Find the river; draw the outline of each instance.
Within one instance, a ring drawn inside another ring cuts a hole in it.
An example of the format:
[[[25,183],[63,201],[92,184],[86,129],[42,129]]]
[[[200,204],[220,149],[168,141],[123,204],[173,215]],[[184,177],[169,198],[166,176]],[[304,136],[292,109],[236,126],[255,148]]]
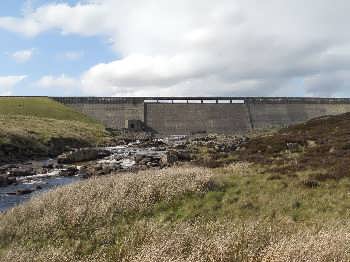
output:
[[[29,200],[31,198],[38,195],[58,187],[70,184],[85,179],[79,174],[72,176],[60,176],[60,172],[71,166],[70,165],[63,168],[53,169],[46,173],[41,174],[37,173],[31,176],[17,177],[16,179],[16,183],[4,187],[0,187],[0,212],[4,212],[10,208]],[[127,170],[131,168],[135,165],[135,156],[138,155],[155,156],[160,157],[165,151],[159,151],[159,148],[141,148],[137,147],[137,144],[130,144],[126,146],[108,147],[102,149],[111,151],[111,155],[102,159],[89,163],[92,165],[97,164],[105,166],[117,166],[122,170]],[[26,163],[20,163],[31,167],[45,166],[49,163],[58,163],[54,158],[41,161],[30,161]],[[84,163],[79,163],[79,165],[72,165],[79,169]]]

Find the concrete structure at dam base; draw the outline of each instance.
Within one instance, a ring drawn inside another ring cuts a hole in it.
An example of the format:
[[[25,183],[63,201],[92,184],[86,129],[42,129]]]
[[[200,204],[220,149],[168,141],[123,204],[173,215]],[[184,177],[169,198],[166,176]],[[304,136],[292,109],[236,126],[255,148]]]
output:
[[[319,98],[275,97],[50,97],[54,100],[71,107],[103,123],[106,127],[114,129],[127,129],[137,131],[148,131],[163,135],[183,135],[201,133],[244,134],[252,130],[281,127],[303,122],[313,118],[328,115],[332,115],[350,112],[350,98]]]

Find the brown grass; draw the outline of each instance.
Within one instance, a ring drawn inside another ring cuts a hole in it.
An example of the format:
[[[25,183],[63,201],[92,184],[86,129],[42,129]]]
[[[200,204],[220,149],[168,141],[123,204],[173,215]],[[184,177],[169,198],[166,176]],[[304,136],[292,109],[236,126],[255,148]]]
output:
[[[326,214],[322,207],[330,208],[327,196],[337,192],[342,202],[338,205],[346,205],[345,190],[348,184],[334,188],[330,185],[313,188],[296,186],[300,181],[296,178],[282,177],[271,180],[271,174],[253,174],[258,171],[250,165],[242,163],[219,169],[211,169],[188,167],[174,168],[155,171],[146,171],[135,174],[129,173],[94,179],[63,187],[36,198],[25,204],[17,207],[0,216],[0,260],[12,262],[43,261],[123,261],[127,262],[146,261],[189,261],[244,261],[248,262],[269,261],[350,261],[350,239],[348,218],[347,214],[331,216],[334,212],[329,209]],[[199,212],[200,216],[170,220],[164,219],[164,213],[185,208],[184,212],[192,206],[191,202],[199,204],[193,206],[189,213]],[[305,218],[313,214],[306,222],[295,222],[289,217],[281,213],[287,209],[301,217],[305,212]],[[266,215],[276,209],[275,219]],[[319,195],[326,195],[324,200],[314,201]],[[308,213],[308,204],[318,209]],[[208,210],[206,206],[215,200],[212,210]],[[288,181],[288,188],[279,187]],[[178,200],[184,201],[184,206],[179,205]],[[222,199],[216,198],[221,194],[225,194]],[[244,214],[248,214],[242,219],[238,218]],[[217,204],[222,204],[222,208],[218,209]],[[235,196],[240,196],[236,203]]]
[[[107,248],[103,248],[94,254],[83,257],[73,253],[71,249],[57,248],[50,246],[42,250],[31,250],[21,247],[16,247],[10,250],[3,258],[7,261],[25,262],[30,261],[100,261],[150,262],[154,261],[161,262],[173,261],[178,262],[182,261],[187,262],[242,261],[251,262],[316,261],[320,262],[337,261],[350,261],[350,242],[349,225],[339,225],[328,228],[326,227],[321,230],[306,228],[299,228],[295,225],[282,222],[277,225],[262,223],[235,224],[229,221],[219,223],[211,222],[203,224],[193,224],[183,223],[171,227],[167,227],[157,224],[143,222],[130,229],[132,231],[129,237],[123,240],[125,246],[118,250],[119,256],[113,258],[107,254]]]
[[[60,245],[63,238],[67,246],[84,239],[87,243],[92,238],[98,246],[105,242],[110,243],[114,238],[113,233],[104,235],[104,230],[116,230],[115,226],[119,219],[131,219],[138,214],[150,208],[160,201],[168,202],[177,196],[192,192],[206,192],[213,186],[209,179],[214,175],[207,170],[198,168],[182,168],[163,171],[147,171],[137,174],[119,174],[115,176],[105,177],[82,182],[69,186],[63,187],[36,198],[27,203],[12,209],[0,216],[0,243],[5,246],[10,243],[25,245],[31,243],[40,245],[50,243],[54,245]]]

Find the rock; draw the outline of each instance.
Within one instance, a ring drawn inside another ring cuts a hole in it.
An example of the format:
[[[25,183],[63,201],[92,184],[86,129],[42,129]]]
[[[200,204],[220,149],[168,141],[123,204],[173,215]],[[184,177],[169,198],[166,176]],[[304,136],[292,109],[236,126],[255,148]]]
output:
[[[183,162],[192,160],[192,157],[190,152],[186,150],[169,150],[166,154],[161,157],[160,161],[162,165],[171,165],[179,161]]]
[[[16,195],[21,195],[30,194],[36,190],[30,189],[19,189],[16,191]]]
[[[19,189],[14,192],[8,192],[7,195],[21,195],[30,194],[36,190],[30,189]]]
[[[63,164],[70,164],[80,162],[96,160],[105,157],[109,156],[111,153],[107,150],[92,148],[89,148],[85,149],[81,149],[62,154],[57,158],[58,163]]]
[[[76,167],[68,167],[68,168],[61,171],[60,170],[60,174],[58,175],[68,177],[76,175],[79,171]]]
[[[169,150],[166,154],[162,155],[161,160],[161,164],[164,166],[172,165],[179,160],[178,159],[177,151],[173,150]]]
[[[147,155],[141,154],[136,154],[134,158],[136,164],[140,163],[146,156]]]
[[[82,166],[79,170],[77,174],[79,176],[83,178],[88,178],[92,175],[89,173],[88,167],[86,166]]]
[[[8,176],[6,175],[0,175],[0,187],[3,187],[8,185]]]
[[[142,166],[155,167],[160,166],[162,161],[161,160],[161,156],[157,155],[143,154],[136,154],[134,158],[135,162],[138,166]]]
[[[43,168],[50,169],[54,169],[54,164],[50,163],[52,164],[47,164],[43,165]]]
[[[190,161],[192,160],[191,153],[189,151],[185,150],[179,150],[178,152],[177,150],[177,155],[178,161]]]
[[[176,149],[186,149],[186,145],[184,144],[177,144],[176,146],[175,144],[173,148]]]
[[[311,148],[317,147],[317,142],[313,140],[307,140],[307,146]]]
[[[9,170],[8,173],[9,176],[18,177],[32,176],[36,174],[33,169],[34,168],[23,167],[19,167],[21,168],[17,168]]]

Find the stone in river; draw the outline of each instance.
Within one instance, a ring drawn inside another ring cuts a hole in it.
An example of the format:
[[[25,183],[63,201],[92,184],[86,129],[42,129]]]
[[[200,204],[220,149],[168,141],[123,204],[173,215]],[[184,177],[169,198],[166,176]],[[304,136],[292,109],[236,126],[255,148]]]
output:
[[[107,156],[111,154],[109,151],[101,149],[91,148],[87,148],[85,149],[81,149],[74,151],[68,152],[60,155],[57,159],[58,163],[63,164],[70,164],[79,162],[90,161],[102,158]]]

